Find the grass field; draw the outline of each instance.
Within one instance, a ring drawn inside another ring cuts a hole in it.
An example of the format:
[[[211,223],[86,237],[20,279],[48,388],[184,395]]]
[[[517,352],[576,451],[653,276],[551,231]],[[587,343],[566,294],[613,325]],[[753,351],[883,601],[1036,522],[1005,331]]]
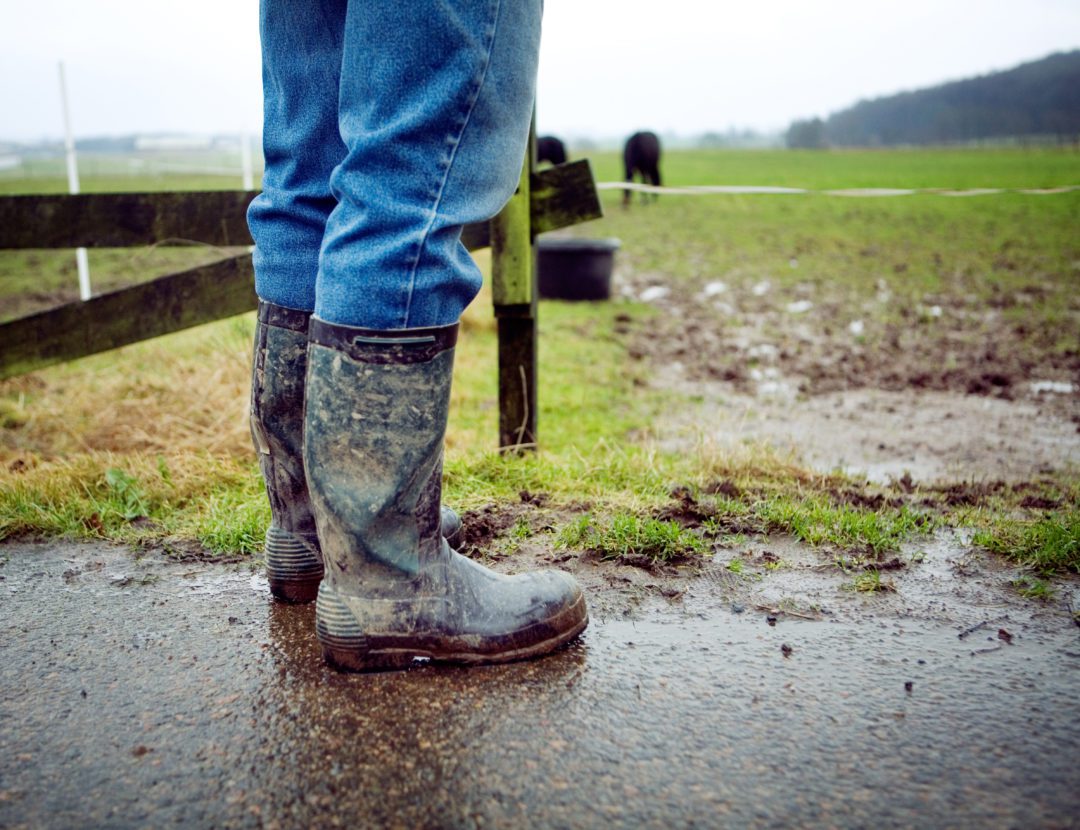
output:
[[[653,550],[690,552],[749,533],[785,532],[816,545],[872,559],[941,524],[971,524],[984,546],[1047,571],[1080,569],[1080,482],[1072,469],[1034,477],[1026,489],[988,488],[983,498],[955,505],[927,490],[871,486],[835,473],[815,473],[760,446],[721,449],[703,440],[692,453],[665,451],[655,439],[654,424],[687,401],[647,382],[663,366],[633,358],[634,331],[671,324],[653,307],[623,299],[605,304],[541,303],[540,453],[521,459],[496,453],[495,336],[487,290],[466,313],[454,388],[446,467],[446,500],[463,509],[520,502],[519,492],[543,493],[555,513],[520,532],[550,533],[600,551]],[[619,270],[632,281],[667,285],[690,294],[719,279],[740,297],[765,280],[784,296],[813,292],[819,328],[844,332],[856,317],[865,328],[857,345],[863,355],[924,355],[924,361],[977,364],[989,341],[1016,357],[1018,374],[1034,365],[1075,381],[1080,333],[1080,192],[1041,196],[1012,193],[961,198],[930,195],[862,200],[821,195],[670,197],[624,212],[617,193],[605,193],[606,219],[572,230],[572,234],[621,238]],[[244,554],[257,550],[269,516],[245,430],[251,318],[244,316],[0,383],[0,536],[29,532],[124,539],[188,551],[193,541],[217,553]],[[1048,150],[817,153],[706,151],[670,153],[663,167],[668,184],[763,184],[810,188],[1044,188],[1080,184],[1080,153]],[[68,252],[0,252],[0,319],[75,296],[74,257]],[[197,246],[90,252],[95,285],[115,287],[207,261],[222,252]],[[84,178],[83,190],[235,188],[235,178],[133,177]],[[63,183],[0,178],[3,193],[62,190]],[[597,180],[620,179],[615,153],[593,157]],[[673,504],[692,505],[700,521],[676,527],[667,520]],[[758,323],[785,337],[781,318],[764,316]],[[944,308],[940,321],[925,312]]]

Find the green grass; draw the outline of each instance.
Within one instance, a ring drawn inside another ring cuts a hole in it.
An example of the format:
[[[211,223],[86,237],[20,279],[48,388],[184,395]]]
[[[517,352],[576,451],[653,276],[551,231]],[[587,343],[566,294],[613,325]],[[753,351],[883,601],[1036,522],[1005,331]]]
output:
[[[183,457],[184,468],[176,480],[171,478],[162,459],[136,455],[124,457],[124,467],[106,466],[118,460],[112,456],[80,455],[73,459],[48,462],[35,470],[5,479],[0,487],[0,539],[23,534],[80,538],[102,538],[134,543],[181,539],[195,540],[215,554],[249,554],[260,549],[270,515],[258,470],[248,464],[238,464],[229,459],[192,455]]]
[[[908,506],[868,508],[842,503],[833,494],[862,485],[837,476],[815,475],[768,451],[666,450],[654,441],[655,421],[691,400],[648,386],[649,365],[630,357],[620,317],[645,330],[658,320],[656,309],[632,303],[540,304],[540,451],[522,458],[497,452],[496,338],[488,294],[468,313],[458,353],[445,470],[445,500],[461,509],[517,500],[520,490],[547,494],[552,502],[584,517],[559,537],[567,546],[658,562],[698,555],[704,547],[755,533],[785,533],[809,544],[876,559],[943,523],[976,526],[976,543],[1044,572],[1076,571],[1078,485],[1055,485],[1062,508],[1051,516],[1021,507],[1023,493],[1001,492],[976,508],[918,503],[897,490]],[[607,218],[573,229],[574,235],[620,237],[619,269],[691,290],[720,279],[739,292],[764,279],[783,291],[812,290],[817,324],[842,330],[856,317],[867,320],[864,346],[877,346],[890,323],[923,337],[979,338],[992,308],[1036,367],[1076,352],[1080,338],[1080,193],[1046,196],[1010,194],[960,199],[926,195],[887,199],[848,199],[823,195],[667,197],[623,211],[618,193],[606,193]],[[269,516],[243,422],[252,323],[249,315],[0,383],[0,538],[24,532],[139,541],[194,539],[212,551],[231,554],[257,550]],[[794,152],[686,151],[665,156],[667,184],[771,184],[816,189],[870,187],[1046,187],[1080,183],[1080,152],[1041,150]],[[75,295],[74,258],[70,252],[0,251],[0,320]],[[90,252],[95,286],[114,287],[208,261],[222,252],[197,246]],[[83,179],[83,191],[238,187],[233,177],[126,177],[104,169]],[[711,515],[697,531],[657,517],[672,504],[672,487],[689,486],[699,493],[718,480],[731,481],[742,494],[700,497]],[[20,180],[0,176],[0,192],[64,192],[66,185],[59,170],[54,178]],[[620,179],[616,153],[592,158],[598,180]],[[934,304],[947,308],[943,320],[921,312]]]
[[[1080,153],[1067,148],[1036,148],[1028,149],[912,149],[805,151],[771,150],[685,150],[665,152],[661,166],[665,184],[673,186],[707,184],[770,185],[818,190],[874,187],[964,189],[993,187],[1016,188],[1040,188],[1080,184]],[[622,181],[623,174],[619,152],[589,153],[597,181]]]
[[[757,510],[768,530],[787,533],[812,546],[830,545],[846,550],[863,550],[875,556],[895,550],[904,539],[931,532],[938,522],[928,513],[917,512],[907,507],[870,510],[848,506],[835,506],[817,494],[799,499],[782,496],[762,503]]]
[[[1029,575],[1024,575],[1014,580],[1012,584],[1018,593],[1025,598],[1046,601],[1053,599],[1055,595],[1053,588],[1046,580]]]
[[[645,519],[628,513],[618,513],[602,519],[587,513],[565,527],[558,536],[556,544],[560,548],[586,551],[606,560],[616,560],[632,563],[646,562],[650,564],[675,563],[706,554],[710,548],[702,537],[672,521]]]
[[[871,593],[888,592],[894,590],[890,583],[883,581],[881,577],[880,572],[874,569],[870,569],[856,575],[853,580],[849,585],[850,590],[862,593]]]
[[[223,153],[209,155],[202,153],[190,154],[180,152],[171,154],[147,153],[142,157],[105,154],[79,154],[80,192],[130,192],[164,190],[209,190],[240,189],[242,185],[241,167],[238,155]],[[25,159],[21,169],[0,171],[0,194],[67,193],[69,189],[65,159],[61,158],[46,159]],[[234,174],[205,171],[234,169]]]
[[[1040,518],[1020,521],[1006,520],[998,523],[994,528],[976,533],[973,542],[1044,575],[1067,571],[1080,574],[1080,509],[1075,508],[1067,512],[1056,513]]]

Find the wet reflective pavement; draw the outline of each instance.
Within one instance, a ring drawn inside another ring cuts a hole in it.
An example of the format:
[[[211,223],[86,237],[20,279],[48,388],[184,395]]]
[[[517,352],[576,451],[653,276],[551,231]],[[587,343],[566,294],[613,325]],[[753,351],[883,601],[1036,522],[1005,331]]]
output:
[[[14,543],[0,546],[0,827],[301,826],[499,827],[1080,826],[1080,631],[1065,620],[1010,622],[1009,643],[991,626],[960,637],[970,627],[888,614],[860,622],[781,619],[771,626],[757,610],[734,613],[707,591],[674,602],[648,602],[630,618],[598,612],[580,643],[541,661],[464,670],[430,665],[399,673],[343,676],[323,666],[313,632],[313,608],[273,604],[262,578],[245,567],[134,560],[130,551],[106,546]]]

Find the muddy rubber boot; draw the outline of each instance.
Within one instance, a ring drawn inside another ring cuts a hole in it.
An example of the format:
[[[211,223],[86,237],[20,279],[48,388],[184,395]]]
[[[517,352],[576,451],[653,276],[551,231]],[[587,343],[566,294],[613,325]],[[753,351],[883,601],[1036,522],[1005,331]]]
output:
[[[272,594],[279,599],[291,602],[309,602],[315,599],[324,572],[302,459],[303,415],[307,358],[307,333],[310,313],[260,301],[256,328],[251,403],[251,430],[271,508],[271,522],[265,538],[265,556],[268,580]]]
[[[316,629],[326,660],[346,670],[376,670],[408,667],[416,657],[460,663],[503,662],[542,655],[576,637],[588,624],[584,598],[572,576],[551,570],[504,577],[454,552],[439,532],[442,461],[457,326],[390,331],[377,331],[332,325],[313,317],[309,330],[308,375],[304,454],[318,534],[327,565],[316,606]]]
[[[307,358],[309,313],[260,301],[256,329],[251,404],[251,430],[271,508],[271,523],[265,538],[265,555],[268,579],[272,594],[277,598],[289,602],[301,603],[314,601],[324,572],[302,459],[303,415]],[[442,512],[442,531],[451,539],[461,538],[461,522],[456,513],[448,508]]]

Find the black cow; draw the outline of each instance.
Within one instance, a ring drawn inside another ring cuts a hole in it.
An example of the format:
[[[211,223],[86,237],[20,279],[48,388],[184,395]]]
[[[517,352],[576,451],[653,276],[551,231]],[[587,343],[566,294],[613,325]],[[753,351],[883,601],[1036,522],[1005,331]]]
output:
[[[537,150],[538,162],[547,161],[554,165],[564,164],[567,160],[567,155],[564,143],[556,137],[552,136],[544,136],[537,139]]]
[[[625,182],[633,182],[635,174],[640,174],[643,183],[658,186],[662,185],[659,167],[661,152],[659,139],[655,133],[649,131],[635,132],[627,141],[624,148]],[[631,202],[631,190],[627,189],[624,193],[624,206]]]

